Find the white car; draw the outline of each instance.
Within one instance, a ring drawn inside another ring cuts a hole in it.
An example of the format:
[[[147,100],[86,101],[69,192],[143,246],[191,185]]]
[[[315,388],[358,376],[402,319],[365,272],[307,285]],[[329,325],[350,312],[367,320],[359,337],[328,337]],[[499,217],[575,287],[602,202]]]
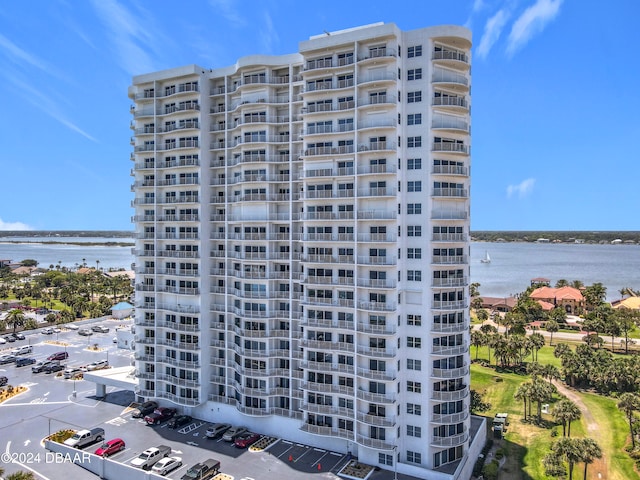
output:
[[[100,361],[95,361],[83,368],[86,371],[91,371],[103,369],[108,367],[109,365],[107,361],[105,360],[98,360]]]
[[[5,344],[8,342],[2,337],[0,337],[0,344]]]
[[[154,473],[161,475],[166,475],[172,471],[182,466],[182,459],[179,457],[166,457],[157,462],[151,469]]]
[[[70,330],[78,330],[79,328],[79,326],[73,323],[68,323],[70,324],[65,324],[64,327]]]

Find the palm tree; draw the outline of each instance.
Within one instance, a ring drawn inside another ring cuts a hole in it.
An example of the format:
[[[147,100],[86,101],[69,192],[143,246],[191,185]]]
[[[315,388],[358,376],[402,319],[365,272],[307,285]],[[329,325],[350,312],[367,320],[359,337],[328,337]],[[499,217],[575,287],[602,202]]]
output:
[[[575,403],[568,399],[564,398],[556,403],[552,411],[552,415],[555,421],[562,424],[563,428],[563,437],[565,436],[570,437],[571,422],[577,420],[581,417],[581,411]]]
[[[535,401],[537,404],[537,416],[539,421],[543,420],[542,419],[542,403],[547,401],[551,399],[553,394],[556,390],[555,386],[549,383],[538,377],[534,377],[532,381],[530,401]]]
[[[560,279],[556,282],[555,287],[556,288],[561,288],[569,285],[569,282],[565,279]]]
[[[15,333],[18,326],[23,326],[25,322],[25,316],[22,310],[18,309],[12,309],[7,315],[5,319],[7,324],[13,327],[13,332]]]
[[[580,447],[581,451],[581,461],[584,462],[584,471],[583,480],[587,480],[587,469],[588,465],[598,458],[602,458],[603,453],[601,448],[596,441],[588,437],[581,439],[581,443]]]
[[[537,361],[538,357],[538,353],[539,349],[545,345],[545,340],[542,334],[538,333],[534,333],[528,337],[528,340],[532,350],[534,359],[532,360]]]
[[[566,437],[557,441],[552,447],[552,451],[560,457],[564,457],[569,465],[569,480],[572,480],[573,469],[575,464],[581,460],[581,439],[573,439]]]
[[[480,346],[484,345],[486,337],[485,334],[478,330],[473,330],[470,335],[470,340],[472,345],[476,347],[476,354],[475,359],[478,360],[478,356],[479,346]]]
[[[558,332],[559,328],[559,325],[557,321],[553,319],[547,321],[545,325],[546,330],[551,334],[550,337],[550,344],[548,345],[552,346],[553,336],[554,333]]]
[[[554,365],[550,364],[545,364],[542,369],[542,376],[548,380],[551,384],[553,380],[557,380],[561,378],[560,372],[558,368]]]
[[[524,420],[527,421],[527,402],[531,394],[531,382],[524,382],[519,385],[514,393],[514,397],[516,400],[523,401],[524,405]]]
[[[6,477],[6,480],[35,480],[35,475],[31,472],[19,471],[14,473],[10,474]]]
[[[554,356],[557,358],[561,358],[571,351],[571,350],[568,344],[564,343],[558,343],[554,349]]]
[[[628,420],[631,436],[632,444],[632,448],[635,448],[635,439],[634,435],[633,428],[634,413],[640,409],[640,398],[636,394],[627,392],[622,394],[618,403],[618,408],[624,412]]]

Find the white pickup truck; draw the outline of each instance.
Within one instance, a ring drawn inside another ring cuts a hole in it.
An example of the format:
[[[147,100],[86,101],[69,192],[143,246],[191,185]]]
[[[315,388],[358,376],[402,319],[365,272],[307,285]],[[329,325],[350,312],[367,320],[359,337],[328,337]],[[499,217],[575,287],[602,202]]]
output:
[[[144,470],[149,470],[156,463],[161,459],[168,456],[171,452],[171,447],[164,445],[160,445],[157,447],[153,447],[146,450],[142,452],[139,456],[135,458],[131,461],[131,465],[135,467],[141,468]]]

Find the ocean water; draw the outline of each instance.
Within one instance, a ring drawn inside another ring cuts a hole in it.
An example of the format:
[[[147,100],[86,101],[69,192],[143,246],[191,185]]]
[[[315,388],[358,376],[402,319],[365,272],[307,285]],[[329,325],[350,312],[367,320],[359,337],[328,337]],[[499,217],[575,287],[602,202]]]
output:
[[[501,297],[525,291],[532,278],[541,277],[549,278],[553,285],[558,279],[581,280],[586,286],[600,281],[607,289],[607,297],[609,301],[620,298],[619,290],[626,286],[640,291],[640,245],[547,244],[527,243],[495,243],[473,242],[471,246],[470,265],[471,281],[480,283],[481,295]],[[55,244],[49,243],[62,241],[89,242],[128,242],[133,243],[133,239],[119,238],[60,237],[32,238],[8,237],[0,240],[0,259],[19,261],[26,259],[36,259],[42,267],[59,265],[72,268],[85,262],[93,268],[98,260],[100,269],[130,269],[133,262],[132,247]],[[486,252],[490,254],[491,260],[490,264],[480,263]],[[29,242],[17,244],[6,243],[7,240]]]

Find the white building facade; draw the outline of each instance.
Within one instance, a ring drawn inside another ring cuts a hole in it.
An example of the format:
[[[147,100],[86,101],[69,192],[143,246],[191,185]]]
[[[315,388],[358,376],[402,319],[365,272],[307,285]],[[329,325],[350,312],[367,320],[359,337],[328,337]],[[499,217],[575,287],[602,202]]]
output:
[[[363,462],[423,478],[468,478],[470,452],[477,449],[469,412],[469,240],[471,33],[462,27],[441,26],[403,32],[392,24],[377,24],[310,37],[291,55],[244,57],[231,67],[209,70],[194,65],[134,77],[129,93],[132,100],[134,221],[136,236],[136,362],[140,396],[174,404],[201,418],[241,423],[256,431],[356,455]]]

